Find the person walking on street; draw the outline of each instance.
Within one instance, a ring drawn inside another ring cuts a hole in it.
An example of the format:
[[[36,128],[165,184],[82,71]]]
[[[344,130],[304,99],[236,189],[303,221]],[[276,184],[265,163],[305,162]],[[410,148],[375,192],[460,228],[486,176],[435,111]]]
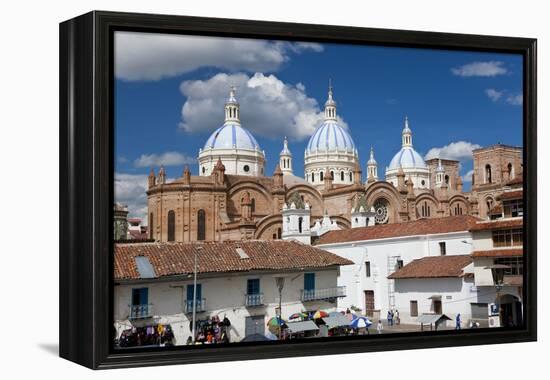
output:
[[[381,334],[383,329],[383,325],[381,321],[382,320],[379,320],[377,326],[377,330],[378,334]]]
[[[388,326],[393,326],[393,312],[392,310],[388,310],[387,317]]]
[[[455,329],[457,330],[461,330],[461,316],[459,312],[456,316],[456,325]]]
[[[397,309],[395,312],[395,324],[398,325],[400,324],[400,319],[399,312]]]

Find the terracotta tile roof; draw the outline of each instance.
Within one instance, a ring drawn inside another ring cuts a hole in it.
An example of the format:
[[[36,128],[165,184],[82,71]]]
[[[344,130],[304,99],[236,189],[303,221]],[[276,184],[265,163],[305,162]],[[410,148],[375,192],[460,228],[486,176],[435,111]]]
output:
[[[116,280],[140,278],[135,261],[135,256],[146,256],[151,264],[157,277],[161,277],[193,273],[194,265],[194,254],[196,247],[203,246],[198,261],[198,273],[211,273],[234,272],[257,270],[278,270],[316,268],[353,264],[353,262],[321,249],[292,241],[236,241],[193,243],[116,243],[114,251],[114,275]],[[238,253],[237,248],[241,248],[245,255]]]
[[[420,219],[416,221],[378,225],[366,227],[355,228],[344,230],[331,231],[321,236],[316,245],[379,239],[429,234],[434,234],[463,231],[468,231],[479,219],[472,216],[452,216],[451,217],[424,219]]]
[[[472,262],[472,258],[468,255],[456,255],[452,256],[432,256],[414,260],[406,266],[387,277],[391,279],[430,278],[437,278],[460,277],[463,275],[463,268],[470,264]]]
[[[471,256],[475,258],[482,257],[502,257],[519,256],[523,256],[523,248],[512,248],[510,249],[502,249],[484,250],[480,250],[472,252]]]
[[[498,199],[502,200],[521,199],[523,198],[523,190],[515,190],[513,191],[508,191],[504,192],[497,197]]]
[[[499,229],[517,227],[523,227],[523,218],[520,217],[516,218],[504,219],[488,221],[484,221],[476,223],[471,227],[470,231],[478,231]]]

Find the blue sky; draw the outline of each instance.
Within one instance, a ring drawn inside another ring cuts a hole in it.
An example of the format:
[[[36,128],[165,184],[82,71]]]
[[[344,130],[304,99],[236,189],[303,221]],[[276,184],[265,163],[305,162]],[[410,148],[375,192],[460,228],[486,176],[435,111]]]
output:
[[[123,33],[115,37],[115,138],[116,174],[115,195],[118,201],[129,204],[132,215],[143,215],[143,181],[151,166],[164,165],[170,178],[180,176],[185,163],[189,164],[193,174],[199,173],[195,159],[211,132],[223,124],[223,104],[230,85],[236,85],[243,126],[252,132],[267,155],[266,173],[272,173],[277,163],[284,135],[289,135],[295,174],[303,176],[303,150],[320,119],[330,77],[341,122],[347,126],[357,146],[364,174],[370,146],[374,147],[381,177],[393,156],[400,148],[403,119],[407,115],[412,129],[414,147],[420,154],[460,160],[466,188],[470,188],[468,173],[471,169],[471,148],[498,143],[522,146],[522,58],[518,55],[403,48],[281,42],[256,40],[228,40],[220,38],[155,35]]]

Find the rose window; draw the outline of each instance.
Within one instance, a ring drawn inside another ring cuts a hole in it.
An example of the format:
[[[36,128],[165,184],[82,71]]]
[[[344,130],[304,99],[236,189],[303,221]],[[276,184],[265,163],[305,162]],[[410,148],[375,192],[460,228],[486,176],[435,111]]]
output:
[[[375,223],[378,224],[384,224],[388,222],[389,217],[388,202],[384,199],[379,199],[374,203],[375,215]]]

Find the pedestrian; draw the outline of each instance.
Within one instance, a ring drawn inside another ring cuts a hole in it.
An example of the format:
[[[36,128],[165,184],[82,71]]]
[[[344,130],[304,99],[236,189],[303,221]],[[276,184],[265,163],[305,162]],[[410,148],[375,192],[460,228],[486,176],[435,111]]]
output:
[[[387,315],[387,321],[389,327],[393,326],[393,312],[392,310],[388,310]]]
[[[377,326],[377,330],[378,334],[382,334],[383,326],[382,322],[380,321],[382,320],[379,320]]]
[[[457,330],[461,330],[461,315],[459,312],[456,316],[456,325],[455,329]]]
[[[398,325],[400,324],[400,317],[399,312],[397,309],[395,312],[395,324]]]

